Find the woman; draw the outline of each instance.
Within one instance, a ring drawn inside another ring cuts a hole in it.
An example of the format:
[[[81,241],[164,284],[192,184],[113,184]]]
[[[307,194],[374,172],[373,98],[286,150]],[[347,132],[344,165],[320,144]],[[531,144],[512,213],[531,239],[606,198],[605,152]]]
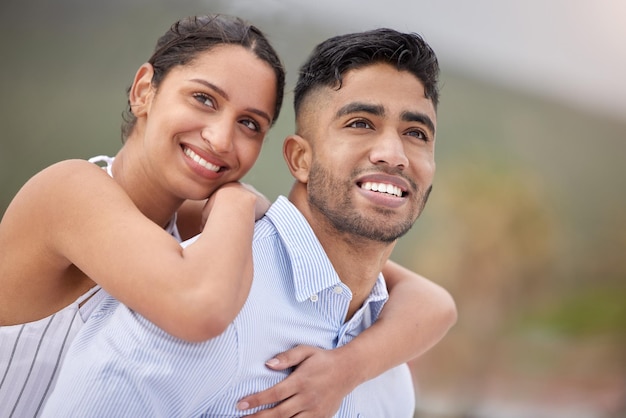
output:
[[[128,93],[129,110],[123,132],[124,145],[105,170],[85,161],[63,161],[43,170],[26,183],[9,206],[0,225],[0,408],[0,416],[36,416],[53,386],[56,373],[71,340],[106,291],[177,338],[200,342],[220,334],[237,314],[247,296],[252,275],[251,241],[255,218],[266,208],[266,200],[237,183],[257,159],[265,135],[279,115],[284,87],[284,70],[276,53],[259,30],[237,18],[206,16],[179,20],[160,38],[150,60],[139,68]],[[387,315],[396,319],[382,322],[352,342],[355,352],[383,350],[376,341],[414,328],[418,321],[425,331],[404,337],[377,365],[363,364],[374,373],[411,358],[438,342],[455,318],[448,294],[431,283],[393,264],[385,271],[393,285]],[[319,371],[323,362],[332,362],[332,355],[307,348],[286,353],[277,367],[287,367],[306,359],[308,364],[276,388],[246,399],[244,406],[278,401],[289,397],[300,400],[303,410],[316,412],[337,403],[352,387],[339,387],[337,391],[322,390],[341,383]],[[200,201],[209,198],[209,209],[202,234],[194,244],[182,250],[177,225],[198,224],[201,215],[194,209],[177,220],[177,211],[186,200]],[[298,377],[305,372],[316,378],[306,385],[298,385]],[[322,405],[311,405],[312,394],[326,396]],[[413,306],[416,297],[427,298],[420,309]]]

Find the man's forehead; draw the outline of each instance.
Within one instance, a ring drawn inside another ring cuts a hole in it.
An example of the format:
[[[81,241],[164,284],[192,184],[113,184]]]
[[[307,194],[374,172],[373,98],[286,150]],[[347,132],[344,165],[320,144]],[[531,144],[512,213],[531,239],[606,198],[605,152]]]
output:
[[[393,103],[404,98],[407,103],[413,101],[415,107],[431,106],[435,110],[431,99],[426,98],[423,82],[408,70],[399,70],[390,64],[378,63],[349,70],[343,74],[341,83],[327,88],[335,93],[330,95],[340,100],[356,101],[373,105],[381,105],[385,102]]]

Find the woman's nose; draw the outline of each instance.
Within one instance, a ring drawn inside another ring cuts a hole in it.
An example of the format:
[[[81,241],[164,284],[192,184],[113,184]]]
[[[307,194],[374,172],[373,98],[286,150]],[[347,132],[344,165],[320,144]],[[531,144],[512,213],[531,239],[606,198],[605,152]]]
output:
[[[233,129],[233,124],[224,122],[222,123],[213,123],[207,126],[203,129],[201,134],[203,139],[208,143],[212,151],[219,153],[226,153],[232,151],[233,147],[233,138],[234,134]]]

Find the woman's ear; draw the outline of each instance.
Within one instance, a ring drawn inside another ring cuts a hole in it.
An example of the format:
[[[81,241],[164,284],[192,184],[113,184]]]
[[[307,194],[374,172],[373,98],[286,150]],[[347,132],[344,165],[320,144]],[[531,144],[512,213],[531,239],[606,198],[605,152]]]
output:
[[[154,72],[152,65],[148,63],[144,63],[137,71],[129,92],[129,101],[132,112],[135,117],[141,116],[146,113],[149,107],[154,90],[152,84],[152,79]]]
[[[283,149],[283,156],[291,173],[298,182],[307,183],[311,164],[311,157],[312,150],[309,141],[302,137],[294,134],[295,135],[290,135],[284,140]]]

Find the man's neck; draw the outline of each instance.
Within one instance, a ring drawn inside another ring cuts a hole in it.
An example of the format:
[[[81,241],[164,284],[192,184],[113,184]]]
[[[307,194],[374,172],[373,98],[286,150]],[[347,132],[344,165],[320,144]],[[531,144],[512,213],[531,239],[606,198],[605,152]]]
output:
[[[347,234],[340,235],[324,233],[323,228],[316,228],[312,225],[315,233],[342,282],[352,291],[352,297],[347,314],[346,320],[350,319],[361,306],[370,293],[378,278],[393,248],[393,244],[373,243],[364,243],[365,239],[359,239]]]
[[[344,232],[337,231],[328,221],[312,211],[302,196],[297,196],[291,193],[289,197],[292,202],[300,211],[307,220],[342,282],[352,291],[352,297],[346,319],[347,321],[359,309],[372,290],[384,265],[388,260],[396,242],[385,243],[369,239]]]

